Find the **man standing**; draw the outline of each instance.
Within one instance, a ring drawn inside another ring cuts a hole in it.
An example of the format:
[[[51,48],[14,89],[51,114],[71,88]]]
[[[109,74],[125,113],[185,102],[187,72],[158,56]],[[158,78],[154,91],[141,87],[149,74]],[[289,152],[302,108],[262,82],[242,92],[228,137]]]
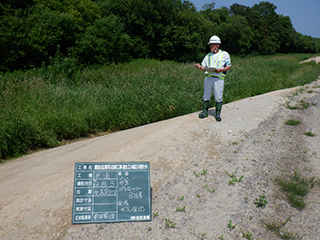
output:
[[[219,49],[221,42],[219,37],[214,35],[210,39],[208,44],[210,48],[211,52],[206,55],[203,60],[200,66],[198,62],[195,66],[205,72],[204,86],[203,105],[203,111],[199,114],[199,118],[204,118],[208,116],[209,106],[209,102],[213,91],[216,104],[216,119],[219,123],[221,120],[220,114],[222,109],[223,99],[222,97],[223,95],[224,80],[227,71],[231,69],[231,62],[229,54],[225,51]],[[213,67],[216,70],[212,70]]]

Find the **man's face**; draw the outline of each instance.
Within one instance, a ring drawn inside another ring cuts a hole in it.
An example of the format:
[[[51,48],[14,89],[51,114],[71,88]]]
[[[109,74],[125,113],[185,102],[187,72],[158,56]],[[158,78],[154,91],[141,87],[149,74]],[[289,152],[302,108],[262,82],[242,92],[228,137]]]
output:
[[[209,45],[211,52],[215,52],[218,47],[219,49],[220,44],[216,43],[210,43]]]

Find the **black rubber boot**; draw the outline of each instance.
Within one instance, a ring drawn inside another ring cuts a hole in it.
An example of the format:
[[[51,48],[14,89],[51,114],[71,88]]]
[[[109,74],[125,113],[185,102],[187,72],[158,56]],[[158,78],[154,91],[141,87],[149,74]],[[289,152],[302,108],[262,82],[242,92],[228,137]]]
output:
[[[199,118],[204,118],[208,117],[209,105],[209,101],[204,101],[203,104],[203,111],[199,114]]]
[[[221,102],[216,102],[216,121],[220,122],[221,120],[220,114],[221,114],[222,107],[223,103]]]

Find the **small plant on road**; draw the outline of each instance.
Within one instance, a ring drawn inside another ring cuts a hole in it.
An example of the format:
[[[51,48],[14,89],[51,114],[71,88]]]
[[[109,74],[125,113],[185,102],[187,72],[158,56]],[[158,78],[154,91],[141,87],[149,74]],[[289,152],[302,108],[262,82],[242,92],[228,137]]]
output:
[[[236,226],[238,224],[233,225],[231,220],[230,219],[227,227],[231,230],[233,230]]]
[[[198,173],[195,171],[194,170],[194,174],[197,178],[198,177],[201,175],[206,175],[207,173],[207,169],[203,169],[203,172],[201,173],[202,172]]]
[[[197,198],[199,198],[199,202],[201,202],[201,197],[199,193],[196,194]]]
[[[239,180],[237,178],[236,176],[233,176],[232,179],[229,180],[229,184],[232,185]]]
[[[195,232],[195,228],[191,228],[192,233],[199,239],[202,240],[206,238],[207,234],[207,233],[198,234]]]
[[[315,135],[315,134],[309,131],[310,132],[305,132],[303,133],[307,136],[314,137]]]
[[[185,196],[183,194],[183,196],[179,198],[179,201],[183,201]]]
[[[250,232],[244,233],[246,232],[243,232],[243,236],[245,239],[252,240],[252,234]]]
[[[235,172],[231,174],[229,173],[225,170],[224,170],[228,175],[228,176],[232,178],[232,177],[236,176],[237,171],[239,168],[238,166],[235,171],[233,171]]]
[[[295,126],[300,124],[302,123],[298,120],[297,120],[292,119],[288,120],[284,123],[291,126]]]
[[[175,228],[176,224],[168,218],[169,219],[165,218],[165,226],[166,230],[168,228]]]
[[[261,207],[262,208],[266,206],[267,203],[268,205],[268,203],[265,199],[265,195],[260,195],[258,200],[258,197],[255,202],[255,203],[257,207]]]
[[[184,212],[186,207],[186,206],[181,207],[183,208],[179,207],[175,210],[177,211],[175,212]]]
[[[213,188],[213,189],[208,188],[208,185],[205,185],[203,188],[207,189],[209,192],[214,193],[215,192],[217,188]]]
[[[237,171],[239,168],[238,166],[237,168],[234,172],[234,173],[231,174],[229,173],[225,170],[224,170],[228,175],[228,176],[232,178],[229,180],[229,184],[232,185],[236,182],[239,182],[243,179],[244,175],[243,175],[238,179],[236,175]]]

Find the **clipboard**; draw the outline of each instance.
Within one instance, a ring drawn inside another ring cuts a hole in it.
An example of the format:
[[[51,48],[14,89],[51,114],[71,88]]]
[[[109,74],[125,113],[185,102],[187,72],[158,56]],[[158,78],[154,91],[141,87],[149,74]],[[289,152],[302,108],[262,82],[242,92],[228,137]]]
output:
[[[216,71],[216,68],[212,67],[210,67],[208,68],[203,69],[206,71],[212,72]]]

